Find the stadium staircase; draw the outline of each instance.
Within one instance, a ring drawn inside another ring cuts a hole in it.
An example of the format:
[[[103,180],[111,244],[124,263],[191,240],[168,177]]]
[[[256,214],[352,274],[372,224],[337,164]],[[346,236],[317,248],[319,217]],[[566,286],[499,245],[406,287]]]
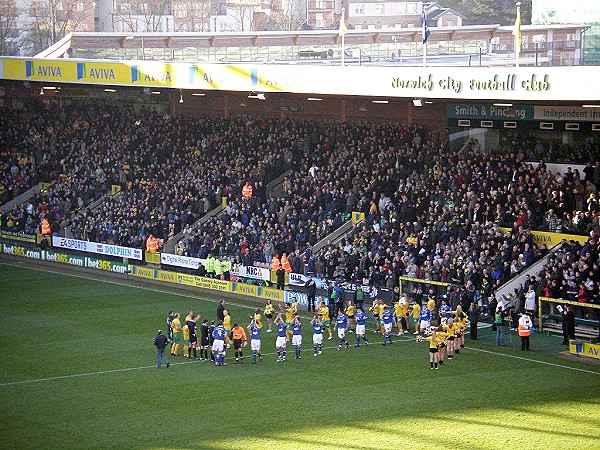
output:
[[[508,281],[496,290],[496,298],[508,297],[511,292],[520,285],[524,285],[527,278],[531,275],[536,275],[540,273],[542,267],[547,264],[549,260],[560,248],[562,244],[556,244],[546,256],[536,262]],[[582,337],[598,337],[600,333],[600,323],[596,320],[591,320],[580,318],[576,318],[577,332],[577,336]],[[558,314],[552,312],[549,314],[543,314],[543,330],[549,333],[562,333],[562,317]],[[509,302],[509,307],[513,306]]]
[[[163,246],[163,252],[169,254],[174,254],[178,243],[182,240],[191,238],[195,231],[202,225],[211,219],[219,216],[225,209],[221,204],[213,209],[196,221],[189,227],[186,227],[185,229],[171,237]]]
[[[196,221],[189,227],[188,227],[171,237],[163,246],[163,252],[169,254],[174,254],[176,251],[177,245],[180,241],[191,238],[195,232],[202,225],[213,218],[217,218],[222,214],[225,209],[221,204],[213,209]],[[284,193],[282,188],[285,177],[289,175],[289,171],[286,171],[266,185],[266,195],[268,200],[272,196],[279,197]]]
[[[92,212],[99,208],[102,204],[112,192],[109,191],[93,202],[88,205],[83,207],[80,209],[75,211],[62,221],[60,225],[60,236],[68,238],[75,238],[69,226],[70,220],[75,214],[79,213],[84,210],[92,211]],[[112,196],[112,198],[117,198],[123,194],[123,191],[119,191],[119,192]]]
[[[551,256],[557,251],[560,246],[559,244],[551,249],[549,253],[544,257],[536,262],[508,281],[496,290],[496,296],[499,300],[502,296],[507,296],[516,288],[520,285],[523,285],[526,279],[531,275],[536,275],[541,271],[542,266],[546,265]]]
[[[317,252],[323,248],[329,245],[334,245],[338,244],[341,240],[350,234],[353,229],[353,225],[351,220],[346,221],[346,222],[319,241],[315,243],[312,247],[313,254]]]
[[[20,205],[32,198],[38,193],[42,190],[42,183],[38,183],[37,185],[24,192],[11,200],[0,207],[0,214],[8,213],[10,211],[15,207]]]
[[[288,170],[277,177],[266,185],[266,195],[268,200],[273,196],[278,198],[283,196],[283,183],[286,177],[290,176],[290,170]]]

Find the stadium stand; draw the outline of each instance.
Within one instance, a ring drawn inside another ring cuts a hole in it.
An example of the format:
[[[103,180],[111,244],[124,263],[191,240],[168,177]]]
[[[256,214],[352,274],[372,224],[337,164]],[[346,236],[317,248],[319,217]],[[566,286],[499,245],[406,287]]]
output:
[[[9,199],[44,175],[54,185],[4,216],[2,226],[10,230],[34,232],[42,215],[50,216],[55,225],[63,221],[67,233],[76,238],[142,248],[149,233],[166,240],[188,226],[192,233],[177,245],[178,254],[203,257],[210,254],[236,259],[245,265],[269,265],[272,254],[289,254],[294,271],[309,272],[349,281],[369,280],[374,286],[397,287],[399,275],[452,283],[463,288],[467,296],[485,295],[547,253],[549,249],[535,244],[528,230],[538,229],[586,234],[598,231],[598,202],[596,196],[596,167],[581,174],[574,170],[561,175],[548,171],[544,162],[533,164],[523,162],[533,156],[576,160],[597,154],[599,146],[589,141],[581,150],[514,140],[491,153],[481,154],[475,145],[463,153],[451,152],[445,134],[418,126],[359,123],[343,124],[272,119],[192,119],[102,105],[96,108],[64,107],[51,111],[30,109],[3,115],[3,198]],[[338,244],[333,243],[312,254],[311,247],[349,219],[351,211],[363,212],[366,219]],[[225,211],[194,229],[190,226],[219,202],[223,196],[229,200]],[[291,168],[280,188],[281,196],[267,198],[265,183]],[[109,195],[112,183],[125,186],[118,196]],[[252,196],[241,196],[245,183],[253,184]],[[513,227],[512,233],[503,233],[498,227]]]

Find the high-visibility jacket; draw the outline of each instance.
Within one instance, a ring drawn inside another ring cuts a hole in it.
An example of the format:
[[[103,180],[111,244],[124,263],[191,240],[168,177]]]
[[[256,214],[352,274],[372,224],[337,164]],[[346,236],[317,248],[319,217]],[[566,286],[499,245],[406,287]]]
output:
[[[219,276],[223,274],[224,272],[224,267],[225,261],[222,261],[218,259],[215,259],[214,265],[214,269],[215,275]]]
[[[237,340],[241,339],[245,341],[246,340],[247,340],[245,332],[243,328],[239,326],[232,329],[232,339]]]
[[[271,269],[276,271],[279,267],[281,263],[279,258],[275,255],[272,257],[271,268]]]
[[[52,232],[51,227],[49,221],[45,218],[44,217],[41,221],[41,231],[42,235],[50,235]]]
[[[205,268],[207,273],[213,273],[215,272],[216,260],[217,259],[211,256],[206,259]]]
[[[152,235],[150,235],[147,240],[146,245],[146,250],[147,252],[156,253],[158,250],[158,240]]]
[[[226,272],[231,271],[232,267],[232,263],[231,260],[227,259],[226,259],[221,262],[221,267],[223,272]]]
[[[251,197],[252,197],[253,190],[252,185],[251,185],[248,183],[244,185],[242,189],[242,196],[247,199]]]
[[[518,328],[518,332],[519,336],[525,337],[531,335],[531,331],[530,327],[519,324]]]
[[[285,271],[289,273],[292,272],[292,268],[290,263],[288,259],[284,254],[281,258],[281,265]]]

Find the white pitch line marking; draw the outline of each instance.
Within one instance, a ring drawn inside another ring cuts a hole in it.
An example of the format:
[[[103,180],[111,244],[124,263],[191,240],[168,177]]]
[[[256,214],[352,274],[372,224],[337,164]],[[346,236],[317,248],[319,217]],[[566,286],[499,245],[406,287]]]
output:
[[[147,369],[156,369],[156,365],[149,365],[147,366],[134,367],[82,373],[34,379],[17,381],[12,382],[0,383],[0,387],[5,387],[18,385],[38,383],[43,382],[90,376],[108,374]],[[194,363],[203,363],[207,361],[193,360],[184,361],[177,362],[171,362],[171,366]],[[327,350],[338,349],[337,345],[330,347],[323,347],[322,350]],[[263,353],[262,357],[270,356],[274,356],[278,353],[275,352],[271,353]],[[228,361],[232,361],[236,358],[232,356],[225,359]],[[312,347],[308,347],[304,350],[307,352],[312,352]],[[413,340],[399,340],[398,338],[397,342],[410,342]],[[252,354],[251,353],[246,356],[247,359],[251,359]],[[214,365],[211,363],[207,365]],[[291,353],[291,349],[288,353]]]
[[[4,387],[25,384],[89,376],[155,368],[155,365],[138,367],[117,369],[52,377],[3,383],[0,383],[0,387]],[[571,370],[598,375],[600,375],[600,372],[584,369],[533,359],[470,347],[466,347],[467,349],[484,353],[530,362]],[[94,281],[139,289],[173,295],[216,303],[219,301],[201,297],[193,296],[193,295],[167,291],[143,286],[132,285],[109,280],[98,280],[94,279]],[[74,274],[66,274],[62,272],[26,266],[29,269],[49,273],[89,280],[89,278]],[[231,303],[232,305],[248,309],[256,309],[252,306]],[[13,264],[0,261],[0,264],[22,268],[20,264]],[[412,342],[414,339],[395,339],[398,341]],[[271,356],[277,353],[269,353],[264,356]],[[338,347],[327,347],[323,349],[333,349]],[[174,363],[172,365],[186,363],[183,362],[179,363]],[[188,361],[191,362],[200,362],[198,361]]]
[[[577,371],[588,373],[596,375],[600,375],[600,372],[569,366],[533,359],[502,353],[481,349],[470,347],[466,347],[467,349],[479,352],[486,353],[509,358],[546,365],[561,368]]]

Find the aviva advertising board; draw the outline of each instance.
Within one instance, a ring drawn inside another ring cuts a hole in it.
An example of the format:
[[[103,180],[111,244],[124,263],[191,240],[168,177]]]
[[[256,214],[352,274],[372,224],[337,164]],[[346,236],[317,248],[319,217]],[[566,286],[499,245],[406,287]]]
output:
[[[2,57],[0,61],[0,78],[25,81],[154,87],[161,88],[238,91],[283,92],[313,94],[377,96],[388,97],[415,97],[482,100],[577,101],[600,102],[600,85],[589,80],[600,79],[600,66],[557,67],[490,67],[469,69],[462,67],[428,67],[424,68],[389,66],[367,66],[355,67],[271,64],[228,64],[146,61],[115,61]],[[480,118],[513,116],[525,121],[531,114],[531,109],[527,107],[504,111],[500,109],[467,111],[467,115]],[[535,114],[572,117],[573,111],[553,110]],[[452,109],[449,114],[463,114],[458,104],[460,110]]]

